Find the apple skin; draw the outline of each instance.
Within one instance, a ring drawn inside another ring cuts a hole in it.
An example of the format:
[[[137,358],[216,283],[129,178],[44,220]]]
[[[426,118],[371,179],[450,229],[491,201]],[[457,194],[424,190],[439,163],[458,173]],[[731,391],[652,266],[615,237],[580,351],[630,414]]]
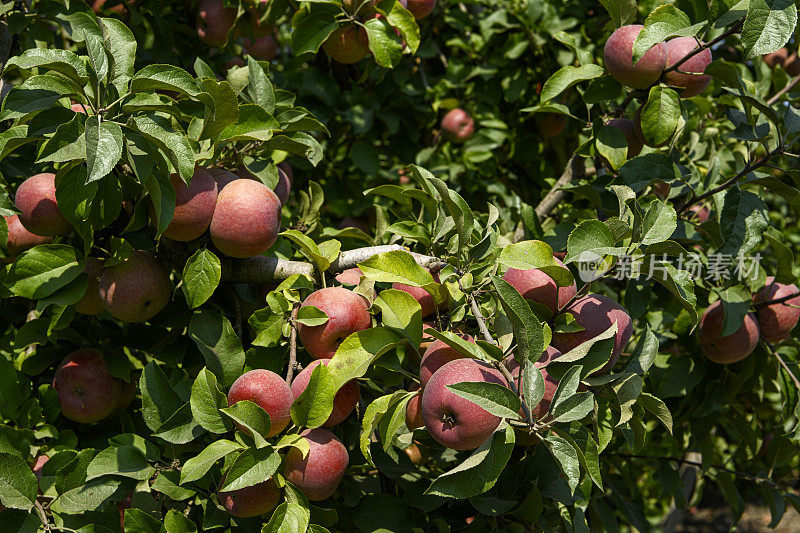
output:
[[[291,406],[294,400],[294,396],[290,387],[282,378],[275,373],[264,369],[256,369],[247,372],[241,376],[232,384],[227,397],[229,407],[241,401],[248,400],[258,405],[270,415],[270,429],[267,437],[275,436],[285,429],[291,421]],[[248,430],[237,424],[238,428],[245,434],[249,434]]]
[[[198,168],[194,173],[188,186],[183,181],[177,173],[171,174],[169,178],[175,192],[175,210],[172,220],[163,233],[164,236],[176,241],[186,242],[196,239],[202,235],[210,225],[215,209],[218,191],[217,184],[213,176],[204,169]]]
[[[432,295],[422,287],[416,287],[409,285],[398,283],[393,283],[392,288],[398,290],[405,292],[409,294],[420,303],[422,310],[422,318],[428,317],[437,311],[437,307],[434,299]],[[438,272],[431,272],[434,282],[440,283],[440,278]],[[442,308],[447,307],[448,302],[444,302],[441,306]]]
[[[430,15],[433,11],[436,5],[436,0],[408,0],[406,8],[413,15],[416,20],[422,19]]]
[[[550,310],[549,318],[553,316],[576,295],[577,290],[575,282],[566,287],[559,287],[553,279],[541,270],[537,269],[522,270],[509,268],[502,278],[513,286],[522,295],[524,299],[544,305]],[[563,262],[558,259],[554,258],[558,266],[564,266]]]
[[[208,174],[212,176],[217,185],[218,194],[222,192],[223,188],[228,184],[243,177],[236,174],[228,170],[220,168],[209,168],[207,169]]]
[[[420,382],[420,386],[423,390],[431,378],[441,367],[450,362],[459,359],[466,357],[441,340],[435,339],[425,351],[421,359],[419,372]],[[475,339],[470,335],[461,335],[461,338],[471,343],[475,343]]]
[[[125,322],[143,322],[153,317],[168,304],[172,291],[172,285],[167,271],[150,252],[139,250],[122,263],[106,268],[101,275],[98,284],[98,293],[105,309],[114,317]]]
[[[698,329],[699,344],[704,355],[713,362],[721,364],[728,364],[737,362],[748,356],[755,348],[759,339],[759,329],[757,321],[752,313],[747,314],[740,328],[730,335],[723,337],[718,337],[723,327],[724,312],[719,299],[708,307],[701,318]]]
[[[364,273],[358,267],[354,267],[345,270],[341,272],[335,276],[336,281],[343,284],[354,286],[359,284]]]
[[[84,270],[88,277],[88,284],[86,292],[82,298],[75,305],[75,311],[82,314],[92,316],[101,314],[105,309],[98,290],[100,275],[102,274],[103,264],[101,260],[93,257],[86,257],[86,266]]]
[[[302,453],[294,447],[290,448],[284,459],[283,470],[285,478],[301,491],[311,501],[321,501],[331,496],[336,490],[349,464],[349,456],[346,448],[330,431],[320,428],[303,430],[299,435],[307,440],[310,446],[310,451],[304,459]]]
[[[274,191],[280,200],[281,205],[285,205],[289,198],[293,184],[292,179],[291,172],[287,172],[281,165],[278,165],[278,171],[279,179],[274,189]]]
[[[244,51],[249,55],[257,60],[272,61],[277,55],[278,47],[277,43],[272,35],[267,35],[257,38],[253,41],[246,37],[242,38],[242,43]]]
[[[682,63],[677,70],[666,73],[664,78],[667,83],[674,86],[685,88],[680,97],[687,98],[701,94],[711,83],[711,76],[703,74],[706,68],[713,60],[711,49],[706,49]],[[695,38],[685,37],[677,37],[665,42],[665,46],[667,54],[667,65],[671,66],[698,47]]]
[[[694,213],[695,220],[699,225],[706,222],[710,219],[711,212],[708,206],[703,206],[695,204],[689,207],[688,211]]]
[[[788,338],[800,319],[800,297],[796,297],[781,303],[764,306],[757,309],[757,318],[761,337],[769,343],[778,343]],[[753,296],[753,303],[769,301],[789,296],[798,292],[798,287],[793,284],[782,284],[774,281],[774,277],[770,276],[766,280],[766,285]]]
[[[269,479],[261,483],[248,487],[227,492],[219,492],[218,497],[221,504],[231,515],[241,518],[245,518],[256,517],[268,513],[277,507],[279,501],[281,496],[281,491],[273,479]],[[224,485],[225,479],[223,478],[220,486]]]
[[[346,64],[353,64],[358,62],[364,58],[369,54],[368,39],[365,29],[355,24],[346,24],[335,29],[322,45],[323,50],[330,58],[339,63]]]
[[[13,215],[9,216],[4,216],[8,230],[8,235],[6,245],[7,256],[12,260],[21,253],[40,244],[46,244],[52,242],[52,237],[35,235],[26,229],[19,220],[18,215]]]
[[[789,52],[786,47],[782,47],[776,51],[763,56],[763,61],[772,69],[779,65],[783,65],[786,60],[789,56]]]
[[[409,430],[412,430],[423,427],[425,425],[422,413],[421,403],[422,399],[422,393],[418,393],[412,397],[406,405],[405,422]]]
[[[341,387],[337,392],[334,398],[333,409],[330,416],[323,425],[323,427],[329,428],[337,425],[344,421],[353,411],[359,399],[360,393],[357,381],[351,380]],[[291,390],[295,399],[299,397],[307,387],[314,369],[320,364],[327,365],[331,359],[316,359],[309,364],[299,373],[295,377],[291,385]]]
[[[45,464],[49,461],[49,457],[45,455],[40,455],[35,458],[34,464],[31,467],[31,468],[38,481],[41,482],[42,474],[42,470]]]
[[[664,43],[660,43],[652,47],[634,66],[632,57],[634,41],[644,26],[638,25],[629,25],[621,27],[614,31],[605,44],[604,51],[605,66],[613,78],[623,85],[636,89],[645,89],[658,81],[666,65],[667,57]]]
[[[101,352],[94,349],[79,349],[66,356],[62,361],[54,374],[53,387],[56,389],[63,416],[73,421],[81,423],[93,423],[102,420],[111,414],[116,407],[121,391],[120,381],[112,376],[106,366]]]
[[[201,0],[197,16],[197,29],[198,35],[202,41],[212,46],[221,47],[225,45],[228,39],[228,34],[234,25],[236,17],[236,8],[225,8],[223,4],[223,0]]]
[[[552,139],[560,135],[563,131],[566,125],[566,120],[565,116],[557,113],[545,113],[538,116],[536,120],[537,126],[541,136],[547,140]]]
[[[352,291],[341,287],[328,287],[316,291],[306,298],[302,306],[312,305],[325,312],[329,319],[325,324],[316,326],[298,325],[298,335],[307,352],[315,359],[328,359],[333,357],[342,341],[352,333],[366,329],[371,326],[371,317],[368,311],[368,304],[364,298]]]
[[[636,157],[642,151],[644,144],[644,140],[638,120],[638,115],[636,120],[625,118],[615,118],[609,121],[606,125],[619,129],[623,134],[628,145],[627,156],[627,160]]]
[[[545,391],[544,395],[540,403],[530,409],[531,415],[536,419],[542,419],[547,415],[559,383],[559,381],[549,375],[545,366],[562,355],[561,351],[549,345],[544,351],[541,356],[534,364],[540,371],[544,379]],[[514,379],[518,380],[520,372],[520,366],[513,356],[509,356],[506,360],[509,371]]]
[[[338,225],[338,229],[354,228],[360,230],[366,234],[371,234],[371,229],[367,221],[362,218],[350,216],[346,216]]]
[[[20,212],[18,216],[20,222],[27,230],[36,235],[43,236],[57,236],[68,232],[71,228],[70,224],[60,211],[58,207],[56,197],[55,174],[51,173],[41,173],[33,176],[24,181],[18,188],[15,195],[15,205]]]
[[[245,258],[257,256],[267,251],[275,242],[280,231],[281,202],[277,195],[262,183],[248,179],[239,179],[226,184],[219,194],[209,229],[212,242],[221,253],[234,258]]]
[[[431,378],[423,390],[422,409],[425,425],[432,437],[445,447],[457,450],[469,450],[480,446],[497,428],[501,419],[482,408],[448,390],[445,386],[463,382],[486,382],[508,386],[500,371],[478,360],[465,358],[452,361],[441,367]]]
[[[454,143],[463,143],[474,133],[475,127],[475,122],[468,112],[460,108],[453,108],[443,118],[441,122],[441,128],[446,138]]]
[[[783,63],[783,68],[790,76],[794,77],[800,74],[800,60],[797,53],[792,53]]]
[[[566,353],[579,345],[596,337],[606,331],[616,322],[618,326],[618,330],[614,338],[614,346],[611,358],[608,363],[591,375],[600,375],[609,372],[618,359],[623,349],[630,339],[633,331],[631,317],[625,309],[615,301],[603,295],[595,294],[589,294],[577,300],[564,311],[573,315],[577,324],[584,328],[583,331],[568,333],[554,333],[551,345],[562,353]]]
[[[73,112],[82,114],[86,114],[86,112],[85,108],[82,104],[73,102],[70,106],[70,108]]]

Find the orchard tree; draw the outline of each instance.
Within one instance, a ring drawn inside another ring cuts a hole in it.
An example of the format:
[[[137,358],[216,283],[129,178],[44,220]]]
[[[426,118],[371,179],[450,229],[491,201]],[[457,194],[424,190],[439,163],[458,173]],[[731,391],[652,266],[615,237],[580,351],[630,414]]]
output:
[[[168,532],[217,531],[584,531],[668,529],[710,489],[722,494],[736,522],[748,501],[761,498],[777,526],[789,505],[800,509],[799,271],[794,262],[800,201],[798,153],[800,61],[793,41],[798,9],[789,1],[511,0],[383,0],[269,1],[35,0],[0,3],[0,298],[0,500],[4,530]]]

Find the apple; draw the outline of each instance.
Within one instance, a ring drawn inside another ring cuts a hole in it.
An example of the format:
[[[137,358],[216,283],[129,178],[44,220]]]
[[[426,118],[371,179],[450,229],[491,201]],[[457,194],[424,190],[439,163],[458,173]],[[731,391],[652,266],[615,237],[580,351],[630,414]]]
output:
[[[436,5],[436,0],[407,0],[407,10],[410,11],[416,20],[423,19],[432,13]]]
[[[99,277],[98,292],[104,308],[114,317],[125,322],[143,322],[153,317],[165,307],[169,301],[172,291],[172,285],[167,271],[150,252],[139,250],[122,262],[105,269]]]
[[[349,456],[346,448],[330,431],[320,428],[303,430],[300,434],[310,444],[310,449],[306,457],[296,448],[292,447],[286,455],[283,465],[283,472],[286,479],[296,487],[311,501],[321,501],[331,496],[336,490],[349,464]]]
[[[711,82],[711,76],[703,74],[706,68],[713,60],[711,49],[705,49],[679,65],[677,69],[666,73],[664,77],[666,82],[673,86],[684,88],[681,97],[690,98],[703,92]],[[667,65],[670,67],[697,48],[697,41],[690,37],[677,37],[665,42],[667,57]]]
[[[111,414],[117,406],[121,391],[120,381],[112,376],[106,366],[101,351],[93,349],[80,349],[71,353],[64,358],[55,372],[52,386],[56,389],[62,413],[66,418],[79,423],[92,423],[102,420]]]
[[[422,409],[425,425],[432,437],[445,447],[457,450],[469,450],[480,446],[498,427],[501,419],[473,403],[448,390],[446,386],[462,382],[485,382],[508,386],[500,371],[491,366],[478,360],[465,358],[449,362],[436,371],[425,386],[422,398]]]
[[[43,236],[56,236],[68,232],[71,228],[70,224],[60,211],[57,203],[56,196],[55,173],[41,173],[33,176],[24,181],[18,188],[15,195],[15,205],[20,212],[18,216],[20,222],[27,230],[36,235]]]
[[[786,302],[757,307],[757,318],[761,337],[769,343],[778,343],[788,338],[800,319],[800,297],[790,298]],[[753,302],[757,303],[775,300],[799,293],[796,284],[784,284],[775,282],[774,277],[770,276],[766,280],[766,285],[754,295]]]
[[[209,229],[212,242],[220,252],[231,257],[240,258],[254,257],[267,251],[275,242],[280,231],[280,221],[281,203],[277,195],[262,183],[248,179],[237,179],[225,185],[219,194]]]
[[[553,279],[544,272],[538,269],[530,269],[522,270],[509,268],[502,278],[513,286],[526,300],[540,304],[549,310],[549,318],[555,315],[576,295],[577,289],[574,281],[570,286],[559,287]],[[558,265],[564,267],[562,260],[554,258]]]
[[[776,51],[763,56],[763,61],[772,69],[779,65],[783,65],[786,60],[789,56],[789,52],[786,47],[782,47]]]
[[[729,364],[742,360],[754,350],[759,340],[759,329],[757,321],[751,312],[746,315],[742,324],[735,332],[727,336],[719,337],[723,327],[724,311],[720,299],[708,307],[701,318],[698,329],[698,336],[702,353],[711,361],[722,364]]]
[[[449,111],[443,118],[441,122],[441,128],[446,138],[454,143],[463,143],[473,134],[475,127],[475,122],[468,112],[458,107]]]
[[[13,259],[24,251],[40,244],[46,244],[52,242],[52,237],[36,235],[27,230],[21,223],[17,215],[4,216],[7,225],[8,233],[6,244],[6,250],[8,258]]]
[[[323,359],[332,358],[342,341],[352,333],[366,329],[371,326],[371,317],[368,311],[368,303],[364,298],[352,291],[341,287],[329,287],[315,291],[306,298],[302,306],[314,306],[326,313],[329,319],[325,324],[316,326],[298,325],[298,335],[307,352],[315,359]]]
[[[359,399],[360,394],[358,384],[356,380],[351,380],[341,387],[337,392],[334,398],[332,413],[322,426],[330,428],[337,425],[344,421],[353,411]],[[319,364],[327,365],[330,359],[315,359],[299,373],[295,377],[291,385],[291,391],[295,398],[299,398],[308,385],[313,371]]]
[[[272,35],[268,35],[252,40],[246,37],[242,38],[242,43],[244,51],[249,55],[257,60],[272,61],[277,55],[278,47],[277,43]]]
[[[175,209],[172,221],[163,232],[164,236],[176,241],[188,242],[201,236],[210,225],[215,209],[218,191],[217,184],[213,176],[204,169],[197,168],[187,186],[176,172],[168,177],[175,191]]]
[[[75,305],[75,311],[85,315],[100,315],[105,309],[99,294],[99,282],[103,269],[103,262],[99,259],[92,257],[86,257],[86,266],[84,270],[88,277],[88,284],[87,289],[84,295]]]
[[[358,62],[367,56],[370,52],[366,30],[362,27],[354,23],[349,23],[334,30],[322,45],[323,50],[330,58],[339,63],[346,64],[352,64]]]
[[[400,283],[394,283],[391,288],[405,292],[409,294],[420,303],[422,310],[422,319],[436,313],[437,309],[434,298],[428,291],[421,287],[416,287]],[[440,278],[438,272],[431,272],[433,279],[435,283],[440,283]],[[449,302],[445,301],[438,308],[444,308],[448,306]]]
[[[631,318],[627,311],[617,302],[603,295],[595,294],[590,294],[578,299],[564,311],[574,317],[576,324],[585,329],[581,331],[568,333],[558,332],[553,333],[552,346],[562,353],[566,353],[579,345],[592,339],[603,333],[616,323],[618,330],[614,338],[614,345],[612,355],[607,364],[592,375],[599,375],[609,372],[618,359],[623,349],[631,338],[633,330]]]
[[[430,345],[424,353],[421,359],[419,374],[420,380],[420,387],[424,389],[426,385],[435,372],[447,363],[466,357],[440,339],[435,339]],[[461,335],[462,339],[474,344],[476,340],[470,334]]]
[[[223,0],[201,0],[199,6],[197,17],[197,29],[198,35],[202,41],[212,46],[221,47],[225,45],[228,39],[228,35],[232,28],[235,22],[237,12],[236,8],[230,7],[225,8]]]
[[[423,427],[425,425],[422,413],[421,403],[422,399],[422,393],[420,392],[412,396],[406,406],[405,423],[409,430],[412,430]]]
[[[626,157],[630,159],[637,156],[642,151],[644,144],[644,138],[642,133],[640,124],[638,123],[639,117],[637,113],[636,120],[625,118],[615,118],[609,121],[606,125],[616,128],[622,132],[624,136],[628,146]]]
[[[625,25],[614,31],[607,41],[604,48],[604,59],[606,67],[613,78],[623,85],[636,89],[646,89],[658,81],[666,65],[667,57],[664,43],[660,43],[649,49],[637,63],[633,65],[633,44],[644,26],[638,25]]]
[[[559,381],[549,374],[546,368],[547,364],[563,355],[559,350],[549,345],[544,351],[541,356],[533,365],[539,369],[544,379],[545,391],[543,398],[538,404],[530,409],[532,417],[536,419],[541,419],[547,416],[553,399],[559,383]],[[519,380],[520,368],[519,363],[510,355],[506,360],[508,369],[515,380]]]
[[[264,482],[251,486],[231,491],[218,493],[218,497],[221,504],[232,516],[243,518],[248,518],[263,515],[273,510],[278,504],[282,492],[273,479],[269,478]],[[225,478],[222,479],[221,487],[225,482]]]
[[[282,378],[272,371],[261,369],[256,369],[247,372],[235,380],[230,389],[227,398],[229,407],[241,401],[248,400],[259,406],[270,415],[270,429],[267,437],[275,436],[285,429],[291,421],[291,406],[295,398],[290,387]],[[238,428],[245,434],[249,434],[248,430],[237,424]]]

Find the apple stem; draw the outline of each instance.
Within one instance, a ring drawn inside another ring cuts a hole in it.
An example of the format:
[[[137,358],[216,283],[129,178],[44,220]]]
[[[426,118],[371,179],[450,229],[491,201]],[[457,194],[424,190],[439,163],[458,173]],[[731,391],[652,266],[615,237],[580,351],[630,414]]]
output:
[[[298,310],[298,306],[295,304],[292,310],[290,322],[291,328],[289,347],[289,362],[286,377],[286,382],[291,385],[294,371],[297,364],[296,358],[297,346],[297,325],[296,323]]]

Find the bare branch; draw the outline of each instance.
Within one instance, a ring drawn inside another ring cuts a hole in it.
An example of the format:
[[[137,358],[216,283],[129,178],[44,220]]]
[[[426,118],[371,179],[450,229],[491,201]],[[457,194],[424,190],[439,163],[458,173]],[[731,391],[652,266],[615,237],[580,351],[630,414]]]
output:
[[[297,346],[297,319],[298,307],[296,304],[292,310],[290,323],[291,329],[289,348],[289,362],[286,377],[286,382],[291,385],[293,375],[297,362],[296,358]]]

